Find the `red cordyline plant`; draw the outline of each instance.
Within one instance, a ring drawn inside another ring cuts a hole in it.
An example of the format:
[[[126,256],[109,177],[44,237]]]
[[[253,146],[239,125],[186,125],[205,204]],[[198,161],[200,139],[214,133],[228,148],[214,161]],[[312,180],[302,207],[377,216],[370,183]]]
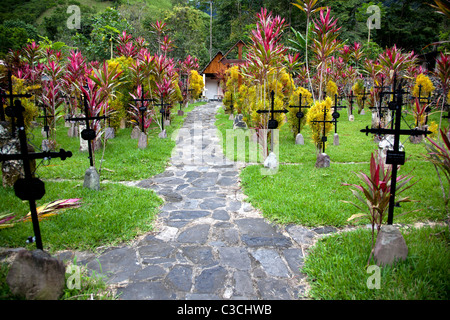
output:
[[[307,76],[308,78],[309,90],[312,94],[313,100],[315,101],[314,91],[312,85],[309,68],[308,53],[308,42],[309,34],[308,36],[310,20],[312,15],[313,14],[325,8],[323,7],[316,7],[318,0],[296,0],[297,3],[292,4],[304,12],[305,12],[307,19],[305,35],[305,63]]]
[[[150,25],[154,31],[152,32],[155,33],[156,33],[158,46],[158,54],[161,54],[161,37],[165,31],[166,29],[167,24],[165,22],[159,21],[155,21],[157,22],[153,23]]]
[[[387,48],[384,52],[379,55],[378,60],[377,71],[381,73],[385,76],[388,81],[387,85],[391,85],[394,79],[394,75],[399,75],[401,71],[405,70],[412,64],[414,64],[417,58],[417,57],[412,50],[410,53],[404,53],[394,45],[392,48]]]
[[[151,108],[149,108],[150,102],[148,101],[135,101],[135,105],[130,103],[131,110],[128,110],[128,112],[131,116],[131,122],[140,128],[143,122],[144,128],[144,132],[149,128],[152,122],[155,115]],[[129,93],[134,100],[143,98],[144,99],[148,99],[149,97],[148,93],[143,91],[143,86],[139,85],[136,90],[136,95]],[[142,113],[139,108],[143,106],[146,110],[142,118]]]
[[[317,67],[319,72],[320,77],[319,88],[319,97],[322,92],[323,82],[323,77],[326,70],[327,60],[333,53],[339,49],[341,45],[337,39],[339,33],[337,32],[341,29],[337,27],[337,20],[330,16],[331,11],[328,7],[325,14],[323,9],[320,10],[320,16],[318,20],[313,20],[314,24],[314,32],[316,36],[314,39],[313,48],[314,52],[319,63]]]
[[[84,81],[86,77],[86,71],[84,67],[86,63],[85,59],[79,51],[71,51],[68,57],[68,61],[66,65],[66,71],[62,79],[63,85],[68,96],[69,108],[68,113],[72,114],[76,112],[78,106],[80,106],[80,96],[81,92],[79,88],[82,86]]]
[[[442,53],[440,55],[436,60],[436,68],[434,74],[439,78],[441,87],[443,93],[441,97],[442,99],[442,105],[441,109],[442,111],[439,124],[439,129],[441,128],[442,118],[442,114],[444,110],[444,107],[450,87],[450,55]],[[438,138],[439,140],[439,135]]]
[[[350,189],[354,196],[360,201],[359,205],[349,201],[340,201],[351,204],[360,210],[365,211],[369,213],[359,213],[351,216],[348,221],[365,217],[368,217],[372,226],[372,249],[374,244],[374,230],[376,225],[378,233],[385,218],[385,213],[389,206],[389,202],[391,194],[392,165],[384,165],[381,153],[377,150],[375,156],[372,152],[370,163],[370,176],[363,172],[355,173],[357,177],[361,180],[362,184],[349,184],[345,183],[341,185],[353,187],[355,189]],[[407,202],[413,201],[409,197],[397,198],[397,196],[414,185],[417,181],[409,185],[413,177],[409,175],[398,175],[396,181],[396,203]],[[407,214],[403,213],[397,216]]]
[[[88,110],[88,116],[93,117],[104,115],[105,110],[106,106],[106,96],[102,94],[102,88],[89,77],[88,77],[86,81],[87,88],[81,85],[80,89],[83,95],[87,102]],[[102,132],[101,127],[100,120],[93,120],[92,123],[91,128],[95,130],[96,134],[96,139],[100,138]]]
[[[277,70],[281,69],[283,65],[283,60],[287,50],[280,42],[282,33],[286,26],[285,21],[278,16],[272,17],[271,13],[268,13],[267,9],[262,8],[260,13],[257,14],[258,22],[257,20],[256,29],[252,30],[252,44],[249,48],[247,58],[256,76],[255,78],[262,82],[263,81],[267,81],[267,74],[274,69]]]

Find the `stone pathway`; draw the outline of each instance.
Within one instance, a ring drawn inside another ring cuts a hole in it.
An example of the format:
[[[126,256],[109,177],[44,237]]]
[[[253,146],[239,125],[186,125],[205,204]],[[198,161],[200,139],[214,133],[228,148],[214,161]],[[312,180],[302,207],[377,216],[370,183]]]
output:
[[[147,180],[131,183],[136,187],[152,189],[166,200],[156,223],[156,231],[146,235],[130,244],[109,248],[99,255],[77,253],[77,265],[85,264],[87,268],[107,276],[108,283],[116,285],[119,298],[139,300],[152,299],[302,299],[306,291],[305,275],[299,272],[306,250],[320,233],[335,231],[325,228],[311,230],[295,225],[280,227],[267,222],[245,199],[239,185],[239,170],[243,165],[225,160],[214,125],[218,103],[210,103],[195,108],[188,116],[178,134],[177,141],[169,166],[164,173]]]

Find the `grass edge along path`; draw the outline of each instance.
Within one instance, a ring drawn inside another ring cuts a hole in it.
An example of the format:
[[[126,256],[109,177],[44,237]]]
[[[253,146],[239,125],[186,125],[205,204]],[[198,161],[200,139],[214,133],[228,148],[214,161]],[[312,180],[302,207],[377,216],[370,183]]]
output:
[[[108,143],[110,157],[118,157],[113,161],[108,157],[102,167],[113,168],[101,172],[101,188],[98,192],[82,187],[82,179],[89,164],[86,153],[74,151],[74,156],[63,161],[52,159],[49,166],[40,166],[37,171],[38,176],[45,182],[46,194],[42,199],[37,201],[37,206],[59,199],[82,198],[82,207],[70,209],[60,214],[41,221],[40,225],[44,248],[48,252],[71,249],[95,251],[97,247],[114,245],[133,240],[136,236],[153,230],[153,224],[163,200],[152,190],[146,190],[124,185],[118,182],[132,180],[137,181],[164,172],[175,144],[171,137],[183,124],[188,112],[203,103],[195,103],[184,109],[185,115],[181,117],[174,114],[171,126],[167,127],[168,139],[158,139],[156,128],[150,135],[148,148],[144,150],[137,149],[137,141],[129,139],[130,128],[119,130],[117,136]],[[26,244],[27,237],[33,235],[32,222],[20,222],[11,228],[0,229],[0,247],[23,247],[33,249],[35,244]],[[23,202],[15,196],[13,188],[0,188],[0,213],[14,213],[18,219],[24,216],[29,212],[28,202]],[[61,139],[56,141],[66,141],[74,146],[78,146],[78,138],[68,138],[62,127],[59,133]],[[39,127],[34,130],[34,143],[39,146],[42,139]],[[127,180],[126,166],[133,167],[137,173]],[[137,154],[135,161],[131,161],[126,157]],[[152,167],[152,160],[156,156],[158,164]],[[68,150],[72,150],[63,144],[62,147]]]

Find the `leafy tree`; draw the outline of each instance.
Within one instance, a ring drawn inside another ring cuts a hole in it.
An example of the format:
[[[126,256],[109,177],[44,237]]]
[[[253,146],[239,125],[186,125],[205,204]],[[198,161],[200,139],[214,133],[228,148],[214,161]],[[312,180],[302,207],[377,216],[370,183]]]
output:
[[[174,43],[174,47],[171,56],[178,60],[182,60],[189,55],[198,58],[200,65],[205,65],[209,60],[208,50],[206,44],[206,40],[208,36],[208,32],[209,18],[207,14],[195,8],[187,6],[176,6],[170,11],[165,11],[165,20],[170,37]]]

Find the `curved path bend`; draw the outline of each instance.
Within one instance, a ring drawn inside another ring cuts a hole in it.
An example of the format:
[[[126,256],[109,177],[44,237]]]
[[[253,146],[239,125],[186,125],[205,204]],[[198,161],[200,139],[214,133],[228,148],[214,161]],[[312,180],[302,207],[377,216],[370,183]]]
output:
[[[144,235],[130,244],[108,248],[98,256],[80,254],[77,258],[77,264],[85,264],[87,268],[107,276],[107,282],[116,286],[120,299],[140,300],[153,299],[264,299],[304,299],[307,287],[305,276],[298,270],[302,265],[305,252],[319,234],[334,231],[326,228],[309,229],[295,225],[281,227],[268,222],[247,202],[240,188],[239,171],[243,165],[225,159],[215,125],[215,115],[220,105],[213,102],[197,107],[188,114],[176,140],[176,145],[170,163],[165,172],[150,179],[132,183],[136,187],[152,189],[166,201],[161,209],[154,232]]]

